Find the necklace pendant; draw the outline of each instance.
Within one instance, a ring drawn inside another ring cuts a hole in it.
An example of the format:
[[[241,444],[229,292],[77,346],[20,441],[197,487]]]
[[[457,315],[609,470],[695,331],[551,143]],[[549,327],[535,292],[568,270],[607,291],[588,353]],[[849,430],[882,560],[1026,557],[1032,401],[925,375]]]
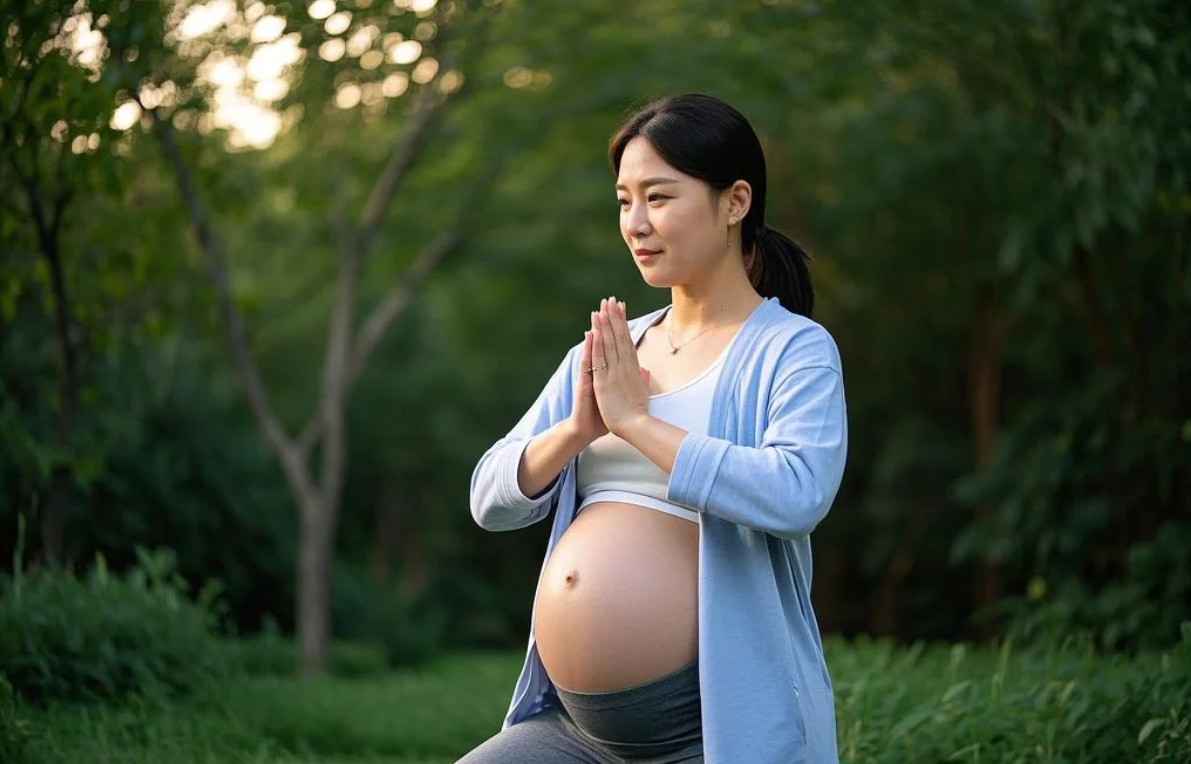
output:
[[[677,353],[679,349],[680,348],[674,347],[673,346],[669,354],[673,355]]]

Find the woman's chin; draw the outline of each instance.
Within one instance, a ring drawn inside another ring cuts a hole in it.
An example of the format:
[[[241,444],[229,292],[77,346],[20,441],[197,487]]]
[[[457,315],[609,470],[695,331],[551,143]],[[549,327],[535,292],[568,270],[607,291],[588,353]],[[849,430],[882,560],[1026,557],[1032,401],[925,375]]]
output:
[[[655,269],[645,268],[639,268],[640,273],[642,278],[647,285],[656,288],[670,288],[674,286],[676,281],[665,274]]]

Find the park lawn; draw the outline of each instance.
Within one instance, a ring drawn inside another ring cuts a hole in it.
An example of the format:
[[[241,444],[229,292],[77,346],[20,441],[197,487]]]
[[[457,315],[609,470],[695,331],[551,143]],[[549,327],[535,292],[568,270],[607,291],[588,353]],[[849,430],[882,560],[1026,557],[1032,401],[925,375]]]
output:
[[[498,730],[520,665],[519,655],[507,653],[468,653],[448,656],[424,668],[345,678],[333,676],[306,681],[280,676],[251,676],[235,678],[183,701],[143,699],[120,705],[59,705],[27,715],[34,732],[32,762],[50,764],[85,761],[106,762],[192,764],[248,762],[274,764],[329,763],[448,764]]]
[[[832,641],[826,644],[836,691],[841,759],[850,762],[1038,762],[1191,763],[1191,650],[1186,645],[1163,654],[1105,657],[1074,647],[1023,652],[1006,645],[996,649],[964,646],[899,647],[870,641]],[[467,653],[448,655],[423,668],[304,682],[284,676],[240,676],[182,701],[146,698],[119,705],[64,705],[20,711],[33,734],[30,761],[39,764],[102,762],[197,764],[252,762],[271,764],[448,764],[498,730],[522,657],[516,653]]]

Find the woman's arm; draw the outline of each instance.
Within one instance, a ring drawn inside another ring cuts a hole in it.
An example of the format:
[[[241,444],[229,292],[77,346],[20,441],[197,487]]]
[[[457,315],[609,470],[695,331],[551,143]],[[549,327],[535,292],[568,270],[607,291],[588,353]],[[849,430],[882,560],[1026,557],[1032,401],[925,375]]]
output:
[[[517,475],[519,489],[524,496],[537,496],[552,487],[562,469],[590,443],[577,430],[569,418],[555,424],[545,431],[533,437],[522,452]]]
[[[671,473],[682,442],[689,433],[685,430],[647,414],[641,414],[618,426],[616,435],[630,444],[667,473]]]
[[[769,424],[759,447],[743,447],[722,439],[689,432],[648,415],[638,416],[619,427],[617,434],[670,475],[667,499],[757,530],[788,538],[808,534],[825,517],[841,481],[846,454],[846,416],[840,372],[827,366],[796,370],[774,389]]]
[[[846,410],[842,378],[837,368],[826,366],[794,368],[775,384],[768,403],[768,423],[758,447],[739,446],[726,440],[689,432],[683,439],[673,460],[667,499],[739,524],[786,538],[808,535],[827,514],[841,483],[847,452]]]
[[[473,518],[480,527],[492,531],[511,530],[527,526],[542,519],[549,513],[558,490],[557,475],[568,460],[562,460],[568,443],[559,424],[567,419],[566,393],[572,388],[574,354],[580,349],[577,345],[568,353],[536,399],[516,425],[481,456],[472,475],[470,486],[470,505]],[[522,490],[522,463],[530,450],[524,484],[529,491]],[[559,467],[551,474],[547,474],[555,462]],[[534,444],[540,434],[544,442]]]

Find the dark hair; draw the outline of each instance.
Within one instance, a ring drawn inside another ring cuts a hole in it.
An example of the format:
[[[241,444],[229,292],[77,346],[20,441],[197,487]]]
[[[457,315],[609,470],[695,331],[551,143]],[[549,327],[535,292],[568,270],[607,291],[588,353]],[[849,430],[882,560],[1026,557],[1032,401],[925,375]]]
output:
[[[644,137],[667,163],[681,172],[703,181],[718,191],[723,191],[739,180],[745,180],[752,188],[752,204],[741,225],[742,247],[750,282],[762,297],[776,297],[788,311],[811,317],[814,298],[808,266],[809,256],[796,242],[765,225],[764,218],[767,185],[765,160],[759,140],[745,117],[725,102],[703,94],[682,94],[655,100],[631,116],[609,141],[609,158],[614,172],[618,173],[624,150],[630,140],[638,136]]]

